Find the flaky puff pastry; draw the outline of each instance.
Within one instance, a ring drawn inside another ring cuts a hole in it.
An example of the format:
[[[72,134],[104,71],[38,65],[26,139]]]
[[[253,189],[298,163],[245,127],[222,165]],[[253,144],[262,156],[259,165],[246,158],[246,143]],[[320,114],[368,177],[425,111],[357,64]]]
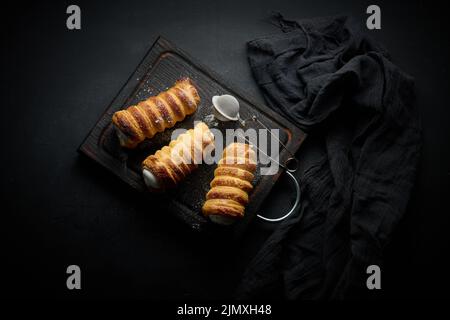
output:
[[[147,185],[153,189],[164,189],[174,187],[195,169],[202,161],[207,147],[212,151],[214,147],[214,136],[205,123],[199,121],[194,128],[184,133],[179,135],[176,139],[171,141],[168,146],[164,146],[153,155],[147,157],[142,164],[144,179]]]
[[[195,112],[200,102],[200,97],[192,81],[188,78],[184,78],[175,82],[174,86],[165,91],[138,103],[137,105],[131,106],[124,110],[115,112],[112,118],[112,123],[114,124],[121,146],[129,148],[134,148],[141,142],[147,138],[151,138],[157,133],[174,126],[176,122],[181,121],[187,116]]]
[[[221,224],[232,224],[235,220],[244,217],[245,207],[249,200],[249,193],[253,188],[252,182],[254,178],[254,173],[256,169],[256,154],[250,145],[243,143],[232,143],[225,149],[217,167],[214,172],[214,178],[210,184],[211,188],[206,196],[206,200],[202,208],[203,215],[207,216],[214,222]]]

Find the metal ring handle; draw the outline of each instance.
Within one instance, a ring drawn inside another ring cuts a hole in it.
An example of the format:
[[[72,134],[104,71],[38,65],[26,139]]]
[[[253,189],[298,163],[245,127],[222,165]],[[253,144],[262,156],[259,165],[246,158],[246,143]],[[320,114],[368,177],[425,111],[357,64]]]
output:
[[[295,157],[291,157],[287,159],[284,166],[285,166],[286,170],[291,173],[296,172],[298,168],[298,161]]]
[[[300,201],[300,187],[298,182],[295,176],[289,171],[285,171],[288,175],[294,182],[295,187],[296,191],[296,199],[294,204],[290,211],[283,216],[278,218],[268,218],[261,215],[257,214],[257,217],[265,221],[272,222],[278,222],[282,221],[291,215],[296,210],[298,205]]]

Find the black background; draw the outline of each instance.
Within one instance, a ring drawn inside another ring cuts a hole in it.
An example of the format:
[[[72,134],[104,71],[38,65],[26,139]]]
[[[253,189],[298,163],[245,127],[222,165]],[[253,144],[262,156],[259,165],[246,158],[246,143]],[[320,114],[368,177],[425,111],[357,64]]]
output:
[[[230,298],[246,265],[270,233],[270,229],[256,220],[238,245],[224,239],[210,239],[194,234],[154,201],[139,195],[93,162],[77,154],[76,149],[158,36],[162,35],[259,101],[264,102],[251,76],[245,53],[246,41],[279,31],[266,20],[274,9],[291,18],[301,18],[348,13],[365,23],[367,6],[374,1],[288,1],[284,0],[268,1],[152,1],[75,1],[82,11],[82,30],[70,32],[66,27],[66,9],[72,2],[43,2],[2,8],[2,73],[1,137],[3,141],[1,161],[2,175],[2,232],[6,237],[2,261],[5,268],[3,292],[12,297],[136,297],[186,300]],[[450,172],[449,135],[449,37],[444,7],[427,1],[375,1],[382,9],[382,30],[369,32],[388,49],[396,64],[416,78],[419,110],[423,126],[423,155],[417,183],[409,208],[386,251],[386,263],[382,269],[382,289],[377,298],[443,298],[448,282],[449,184]],[[66,266],[76,264],[82,268],[82,291],[66,290]],[[278,211],[275,206],[264,206],[275,215]],[[307,150],[310,139],[300,153]]]

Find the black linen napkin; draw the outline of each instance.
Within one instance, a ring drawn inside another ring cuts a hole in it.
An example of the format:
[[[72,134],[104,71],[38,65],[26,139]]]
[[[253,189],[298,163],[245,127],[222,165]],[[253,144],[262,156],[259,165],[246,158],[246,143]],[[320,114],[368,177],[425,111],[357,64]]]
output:
[[[286,116],[309,133],[313,141],[315,153],[299,172],[298,177],[301,183],[302,199],[298,214],[280,223],[248,267],[237,292],[237,298],[273,297],[275,293],[289,299],[320,299],[357,297],[368,290],[366,286],[366,268],[374,263],[382,268],[382,253],[405,210],[415,178],[420,154],[421,128],[415,109],[413,79],[394,65],[385,50],[356,27],[345,17],[337,17],[290,21],[278,14],[273,17],[283,31],[276,35],[248,42],[248,58],[254,77],[270,107]],[[307,150],[303,149],[298,156],[301,162]]]

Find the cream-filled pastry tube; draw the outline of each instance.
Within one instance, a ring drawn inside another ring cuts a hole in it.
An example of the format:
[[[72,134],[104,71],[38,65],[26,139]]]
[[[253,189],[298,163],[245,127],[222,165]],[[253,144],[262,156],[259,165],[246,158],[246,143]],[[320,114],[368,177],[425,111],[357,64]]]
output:
[[[165,91],[138,103],[137,105],[131,106],[126,109],[115,112],[112,118],[112,122],[116,130],[121,146],[129,148],[134,148],[141,142],[147,138],[151,138],[157,133],[172,127],[178,122],[183,120],[186,116],[195,112],[200,102],[200,96],[192,81],[188,78],[184,78],[175,82],[174,86]]]
[[[210,184],[211,188],[206,196],[206,200],[202,208],[202,213],[215,223],[226,225],[231,224],[244,216],[245,207],[249,200],[249,194],[253,188],[252,184],[257,165],[256,157],[256,153],[249,144],[241,143],[232,143],[225,149],[217,167],[214,172],[214,178]]]
[[[143,177],[146,184],[150,189],[165,189],[174,187],[194,170],[203,159],[205,148],[214,148],[214,136],[205,123],[199,121],[195,127],[180,135],[176,139],[171,141],[168,146],[165,146],[152,155],[148,156],[142,163]]]

